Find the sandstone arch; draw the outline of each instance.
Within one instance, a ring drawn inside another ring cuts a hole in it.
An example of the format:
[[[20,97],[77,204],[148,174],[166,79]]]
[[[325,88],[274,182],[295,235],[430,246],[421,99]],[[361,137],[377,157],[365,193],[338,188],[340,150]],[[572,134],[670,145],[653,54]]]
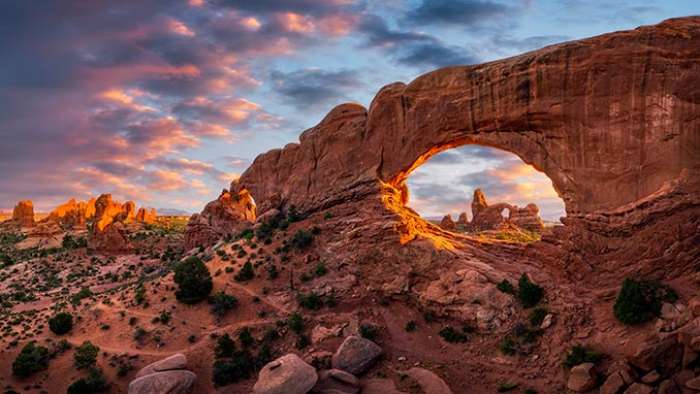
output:
[[[548,47],[512,58],[474,66],[442,68],[419,77],[408,85],[399,82],[382,87],[367,110],[359,104],[338,105],[316,126],[303,132],[299,142],[260,155],[231,187],[231,193],[245,191],[254,196],[259,215],[269,209],[294,205],[303,212],[312,213],[340,204],[384,198],[385,205],[405,205],[407,189],[404,181],[410,172],[435,153],[464,144],[480,144],[512,152],[547,175],[566,206],[568,224],[577,224],[599,234],[620,234],[618,227],[647,225],[649,217],[699,205],[700,140],[700,16],[668,20],[659,24]]]

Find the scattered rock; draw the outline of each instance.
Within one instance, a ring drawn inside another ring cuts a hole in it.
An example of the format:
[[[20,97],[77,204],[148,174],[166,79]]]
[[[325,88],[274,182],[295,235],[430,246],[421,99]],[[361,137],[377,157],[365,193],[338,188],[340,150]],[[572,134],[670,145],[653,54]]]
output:
[[[653,384],[657,382],[661,377],[659,373],[655,370],[654,370],[644,375],[641,379],[642,383],[649,384]]]
[[[681,391],[675,383],[675,382],[669,379],[665,380],[660,383],[657,390],[657,394],[681,394]]]
[[[547,314],[543,320],[540,326],[540,329],[544,330],[552,326],[554,319],[554,315],[550,313],[551,314]]]
[[[305,362],[295,354],[290,353],[275,360],[269,363],[263,367],[259,374],[258,379],[253,388],[253,393],[258,394],[306,394],[313,388],[318,379],[316,371],[313,367]]]
[[[356,336],[348,336],[333,356],[332,361],[333,368],[340,369],[351,373],[357,375],[361,374],[371,367],[378,357],[383,353],[381,348],[372,341]]]
[[[613,374],[609,375],[603,384],[600,389],[600,394],[618,394],[628,385],[625,381],[620,372],[614,372]]]
[[[428,370],[418,367],[414,367],[405,372],[406,374],[412,378],[418,383],[425,394],[452,394],[452,391],[448,385],[436,374]]]
[[[633,383],[628,389],[624,391],[624,394],[649,394],[653,393],[653,388],[650,386],[640,383]]]
[[[355,394],[359,393],[361,387],[360,382],[354,375],[337,369],[331,369],[329,370],[321,371],[318,376],[318,381],[311,392],[321,394]]]
[[[595,365],[592,363],[585,363],[572,367],[567,384],[567,388],[576,392],[585,392],[595,387],[597,380],[597,376],[595,370]]]
[[[652,340],[640,343],[637,348],[633,356],[628,358],[629,363],[638,368],[644,371],[650,371],[656,368],[662,375],[666,376],[673,372],[682,361],[683,349],[678,343],[675,335],[659,340]]]
[[[394,383],[391,379],[381,378],[372,378],[362,382],[362,394],[405,394],[404,392],[398,391]]]

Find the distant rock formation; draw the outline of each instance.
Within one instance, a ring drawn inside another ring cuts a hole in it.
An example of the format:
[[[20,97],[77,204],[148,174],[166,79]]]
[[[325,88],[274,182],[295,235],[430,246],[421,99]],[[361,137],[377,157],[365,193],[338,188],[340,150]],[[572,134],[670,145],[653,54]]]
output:
[[[94,250],[111,253],[119,253],[131,251],[132,246],[127,235],[130,226],[146,223],[151,223],[155,220],[156,212],[152,209],[147,210],[142,208],[137,211],[134,201],[128,201],[123,204],[112,200],[111,194],[101,194],[94,203],[95,212],[91,222],[92,224],[88,236],[88,247]]]
[[[456,230],[456,224],[452,219],[451,214],[446,214],[441,221],[440,226],[444,229],[449,231],[453,231]]]
[[[544,228],[544,224],[539,216],[539,208],[533,203],[528,204],[524,209],[517,206],[506,203],[500,203],[489,205],[482,190],[477,188],[474,192],[473,199],[471,205],[473,218],[471,222],[468,221],[466,213],[461,213],[458,222],[454,223],[449,215],[445,216],[441,223],[441,228],[451,231],[457,229],[469,231],[479,231],[494,230],[508,224],[530,231],[541,233]],[[506,209],[508,212],[507,216],[503,216]]]
[[[157,214],[156,209],[152,208],[139,208],[136,214],[136,221],[141,223],[150,224],[156,221]]]
[[[224,189],[218,199],[207,204],[201,214],[192,214],[185,231],[185,245],[187,249],[202,246],[208,246],[214,244],[220,237],[234,233],[252,225],[256,218],[256,206],[247,190],[243,190],[236,194],[232,194]]]
[[[20,226],[23,227],[32,227],[35,225],[33,204],[31,200],[23,200],[17,203],[14,208],[12,216],[12,220]]]
[[[95,214],[95,201],[94,197],[86,202],[82,201],[76,201],[73,197],[69,201],[56,207],[42,222],[53,222],[65,228],[72,228],[86,226],[88,220],[92,219]]]

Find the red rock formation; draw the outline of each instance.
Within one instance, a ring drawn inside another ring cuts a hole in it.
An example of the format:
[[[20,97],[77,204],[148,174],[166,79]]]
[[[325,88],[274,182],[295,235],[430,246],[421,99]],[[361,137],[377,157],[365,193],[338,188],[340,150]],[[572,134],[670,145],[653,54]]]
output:
[[[149,210],[148,212],[142,208],[143,214],[137,214],[135,203],[130,200],[123,204],[112,200],[111,194],[103,194],[95,201],[95,212],[88,238],[88,248],[95,250],[110,253],[119,253],[131,251],[132,247],[128,237],[129,227],[137,226],[155,218],[155,210]]]
[[[457,224],[458,227],[461,227],[461,229],[466,229],[469,224],[469,221],[466,212],[461,212],[458,218]]]
[[[472,203],[472,214],[473,218],[466,228],[470,231],[496,230],[502,227],[506,224],[513,225],[520,228],[540,233],[544,228],[544,224],[539,216],[539,209],[536,205],[532,203],[523,208],[506,203],[500,203],[489,205],[483,192],[477,188],[474,192]]]
[[[152,208],[139,208],[138,212],[137,212],[135,220],[138,222],[149,224],[155,223],[157,216],[156,209]]]
[[[86,202],[82,201],[77,201],[72,198],[69,201],[55,208],[42,222],[53,222],[65,228],[81,227],[86,225],[87,221],[93,218],[95,214],[95,201],[94,197]]]
[[[444,229],[450,231],[452,231],[456,230],[456,223],[452,220],[451,215],[447,214],[443,218],[440,223],[440,227]]]
[[[31,200],[22,200],[14,207],[12,216],[12,220],[18,224],[22,227],[33,227],[35,223],[34,219],[34,215],[33,204]]]
[[[540,233],[544,230],[544,224],[539,215],[539,208],[534,203],[530,203],[524,208],[513,207],[510,211],[508,221],[518,227],[527,230]]]
[[[208,246],[214,243],[223,236],[233,234],[252,225],[256,217],[256,206],[250,194],[245,190],[241,190],[236,195],[224,190],[217,200],[208,203],[200,214],[193,214],[188,223],[185,233],[185,244],[187,249],[202,246]]]
[[[668,20],[660,24],[552,46],[512,58],[473,66],[447,67],[421,76],[409,84],[395,83],[380,89],[368,110],[357,104],[343,104],[333,109],[318,125],[304,132],[298,142],[259,155],[251,166],[231,186],[230,193],[250,192],[262,210],[295,206],[303,213],[311,213],[337,206],[357,203],[358,212],[379,217],[383,213],[368,207],[381,200],[385,211],[391,213],[401,242],[423,237],[436,241],[438,234],[404,207],[408,197],[405,181],[410,173],[435,153],[464,144],[482,144],[512,152],[548,176],[567,207],[566,232],[578,235],[570,237],[568,253],[578,253],[617,238],[624,247],[616,249],[620,253],[633,253],[639,244],[653,243],[660,246],[644,256],[671,259],[664,248],[697,236],[690,232],[655,240],[645,229],[664,220],[687,222],[696,218],[700,203],[700,68],[700,17]]]

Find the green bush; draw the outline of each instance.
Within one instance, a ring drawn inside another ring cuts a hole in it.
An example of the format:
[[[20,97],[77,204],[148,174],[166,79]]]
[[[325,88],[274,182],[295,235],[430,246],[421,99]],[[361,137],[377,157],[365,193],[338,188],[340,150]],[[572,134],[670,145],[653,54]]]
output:
[[[504,293],[509,294],[515,294],[515,290],[513,286],[507,279],[503,279],[500,283],[497,284],[497,289]]]
[[[89,288],[85,287],[80,290],[71,297],[71,304],[74,305],[78,305],[81,303],[82,299],[87,298],[92,296],[93,294]]]
[[[304,295],[306,294],[299,293],[297,297],[298,304],[302,307],[306,309],[315,310],[319,310],[324,305],[322,298],[318,295],[312,292],[308,294]]]
[[[96,362],[99,351],[99,347],[95,346],[89,341],[84,341],[82,345],[76,348],[74,355],[74,363],[75,367],[79,369],[86,368],[93,366]]]
[[[194,304],[207,298],[213,288],[213,284],[211,276],[207,267],[199,258],[192,256],[181,262],[175,268],[174,281],[178,284],[179,288],[175,294],[178,301],[188,304]]]
[[[87,247],[87,241],[85,237],[81,237],[75,238],[70,234],[66,234],[62,241],[62,247],[65,249],[74,249]]]
[[[102,373],[102,371],[96,368],[92,368],[87,376],[76,381],[69,386],[67,390],[67,394],[96,394],[106,392],[108,388],[108,384]]]
[[[68,333],[72,329],[73,325],[73,318],[71,314],[66,312],[60,312],[52,317],[48,320],[50,330],[57,335],[62,335]]]
[[[303,250],[307,248],[312,244],[314,236],[310,233],[304,230],[298,230],[293,236],[291,240],[291,245],[299,250]]]
[[[468,341],[468,337],[463,333],[457,330],[450,326],[446,326],[439,331],[439,335],[446,341],[452,343],[463,343]]]
[[[233,310],[238,304],[237,298],[232,295],[229,295],[221,291],[214,295],[210,296],[208,301],[211,306],[211,310],[214,315],[218,317],[222,317],[231,310]]]
[[[415,321],[411,320],[412,321],[408,321],[405,326],[405,331],[408,332],[412,332],[416,330],[417,328],[417,324]]]
[[[516,351],[517,344],[514,339],[510,337],[505,337],[499,344],[499,350],[500,350],[502,354],[510,356],[515,355]]]
[[[541,308],[539,307],[534,309],[530,312],[529,319],[529,320],[532,326],[539,327],[542,323],[548,312],[545,308]]]
[[[530,308],[536,306],[540,302],[544,295],[544,289],[531,281],[527,276],[523,274],[519,280],[517,297],[525,308]]]
[[[254,345],[255,344],[255,340],[251,333],[250,329],[248,327],[244,327],[244,328],[240,330],[239,335],[238,333],[240,343],[243,348],[248,348]]]
[[[603,354],[599,352],[595,351],[588,347],[580,345],[575,345],[570,351],[567,355],[563,363],[564,367],[569,369],[577,365],[590,362],[595,364],[601,360],[603,356]]]
[[[246,281],[251,280],[255,277],[255,273],[254,268],[251,262],[246,262],[243,266],[239,273],[234,276],[235,281]]]
[[[360,336],[366,339],[371,340],[375,340],[377,337],[379,333],[379,329],[374,325],[370,324],[361,324],[359,330]]]
[[[244,350],[235,352],[230,358],[215,360],[213,367],[212,380],[215,386],[223,386],[237,382],[241,380],[250,378],[255,370],[255,361],[250,353]]]
[[[227,332],[224,335],[218,338],[215,348],[215,358],[225,358],[232,357],[235,353],[237,349],[234,341],[230,337]]]
[[[50,356],[49,350],[42,346],[36,345],[36,341],[31,341],[24,346],[14,361],[12,365],[13,374],[19,377],[27,377],[37,372],[47,369]]]
[[[622,323],[630,325],[637,324],[649,321],[660,315],[662,302],[675,302],[678,298],[676,293],[669,287],[658,282],[645,280],[636,280],[628,278],[624,281],[613,308],[615,317]]]
[[[303,317],[298,313],[293,313],[288,319],[287,324],[292,331],[298,334],[302,332],[304,328],[304,324]]]

